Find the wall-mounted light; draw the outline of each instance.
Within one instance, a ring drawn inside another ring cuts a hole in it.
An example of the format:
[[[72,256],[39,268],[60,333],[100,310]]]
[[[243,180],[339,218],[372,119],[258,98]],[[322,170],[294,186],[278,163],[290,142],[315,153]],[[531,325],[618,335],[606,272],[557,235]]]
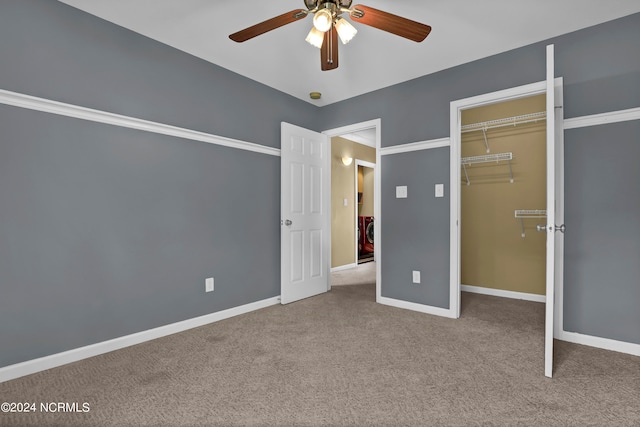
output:
[[[347,156],[343,156],[342,158],[342,162],[345,166],[349,166],[352,162],[353,160],[352,158]]]

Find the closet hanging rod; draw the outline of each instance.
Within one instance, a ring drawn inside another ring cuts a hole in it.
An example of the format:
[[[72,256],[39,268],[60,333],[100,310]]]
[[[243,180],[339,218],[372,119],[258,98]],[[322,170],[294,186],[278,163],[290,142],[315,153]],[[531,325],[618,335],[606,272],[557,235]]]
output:
[[[528,114],[493,120],[484,122],[469,124],[461,126],[461,133],[464,133],[482,130],[487,131],[485,130],[496,128],[515,126],[519,124],[534,123],[542,120],[546,120],[546,111],[533,113]]]

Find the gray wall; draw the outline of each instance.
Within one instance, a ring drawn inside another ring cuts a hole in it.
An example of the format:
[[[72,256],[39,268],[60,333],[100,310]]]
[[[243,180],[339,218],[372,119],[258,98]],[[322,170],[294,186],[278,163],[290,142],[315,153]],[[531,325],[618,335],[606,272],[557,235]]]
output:
[[[567,228],[565,235],[564,307],[564,330],[640,344],[640,167],[640,120],[569,130],[565,132],[565,190],[566,198],[565,221]]]
[[[279,295],[279,158],[222,147],[0,105],[0,127],[2,131],[0,150],[0,275],[2,294],[0,301],[0,341],[7,343],[0,354],[1,366],[98,342]],[[217,287],[213,293],[204,294],[204,279],[214,275]]]
[[[280,158],[0,105],[0,343],[0,367],[269,298],[280,294],[279,232]],[[0,88],[234,138],[273,147],[280,147],[280,122],[286,120],[312,129],[319,108],[53,0],[9,0],[0,2]],[[204,294],[204,279],[215,276],[215,292]]]
[[[449,136],[449,109],[450,101],[545,80],[545,45],[555,43],[556,76],[564,77],[564,117],[568,118],[640,106],[640,57],[637,53],[640,36],[640,13],[456,67],[324,107],[323,114],[326,129],[381,117],[382,146],[386,147]],[[382,294],[404,300],[443,307],[448,306],[425,294],[432,289],[443,289],[449,286],[449,263],[439,263],[442,254],[449,251],[449,235],[445,232],[429,234],[429,238],[412,238],[417,223],[430,230],[449,230],[449,219],[446,215],[432,216],[426,224],[423,215],[433,209],[433,199],[426,197],[410,202],[419,204],[409,209],[392,199],[391,188],[416,173],[424,183],[442,179],[442,170],[425,167],[433,154],[410,153],[406,155],[383,156],[382,179]],[[569,290],[574,299],[566,304],[571,304],[568,323],[575,330],[615,339],[638,342],[638,317],[629,314],[611,317],[602,316],[590,308],[598,305],[601,295],[596,292],[576,295]],[[612,264],[620,267],[609,279],[608,288],[617,290],[607,297],[607,307],[627,307],[630,301],[638,302],[638,280],[629,282],[629,278],[637,277],[637,267],[632,264],[618,262],[632,255],[638,258],[638,251],[629,255],[625,238],[616,234],[609,239],[608,251],[590,259],[592,268],[610,272]],[[617,141],[616,154],[622,158],[638,159],[637,150],[631,147],[639,139],[616,126],[607,131],[609,141]],[[586,265],[577,257],[567,257],[566,269],[580,274],[571,277],[583,277]],[[421,288],[411,284],[409,274],[412,269],[422,270],[431,282]],[[589,223],[598,223],[602,218],[602,212],[581,211],[580,215]],[[585,146],[577,145],[567,153],[567,162],[576,162]],[[628,221],[626,235],[637,235],[640,229],[640,221]],[[630,195],[613,186],[610,191],[622,200]],[[597,204],[599,195],[587,193],[583,198]],[[583,286],[568,278],[567,287]],[[597,177],[602,171],[596,167],[590,173]],[[599,286],[598,281],[583,285],[591,288]],[[573,243],[569,234],[566,239],[569,248]],[[439,165],[448,169],[448,162]]]
[[[449,237],[449,228],[439,226],[444,223],[448,225],[450,214],[449,179],[449,149],[444,147],[420,151],[382,156],[381,208],[384,213],[381,220],[381,235],[383,252],[380,264],[383,284],[393,283],[395,286],[383,286],[381,290],[382,296],[422,304],[449,309],[449,264],[450,258],[449,245],[440,244]],[[434,184],[445,184],[445,198],[434,198]],[[408,198],[396,198],[396,186],[408,186]],[[412,270],[421,271],[421,284],[412,283]],[[395,248],[391,252],[388,248]]]

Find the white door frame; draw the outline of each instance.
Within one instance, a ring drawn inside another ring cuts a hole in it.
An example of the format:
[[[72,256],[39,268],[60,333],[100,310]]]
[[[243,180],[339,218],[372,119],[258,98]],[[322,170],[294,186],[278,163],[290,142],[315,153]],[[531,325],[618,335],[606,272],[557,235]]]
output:
[[[380,231],[381,207],[380,187],[381,181],[381,157],[380,153],[381,143],[381,119],[380,118],[327,130],[322,132],[331,138],[337,136],[349,133],[375,128],[376,132],[375,140],[376,158],[376,167],[374,170],[374,215],[375,219],[374,226],[374,233],[376,241],[374,248],[374,258],[377,262],[376,269],[376,302],[379,302],[381,295],[381,267],[380,263],[381,257],[381,235]],[[329,239],[329,252],[332,243]],[[331,203],[330,196],[328,202]],[[329,279],[329,289],[331,285]]]
[[[358,159],[355,159],[355,191],[354,216],[356,237],[355,254],[355,264],[358,265],[358,247],[357,243],[358,235],[358,205],[357,201],[358,189],[358,166],[361,166],[373,169],[374,171],[374,180],[375,182],[375,173],[376,165],[377,164]],[[375,208],[375,195],[376,191],[374,182],[374,210]],[[374,262],[375,260],[375,244],[374,242]],[[375,235],[375,221],[374,223],[374,237]]]

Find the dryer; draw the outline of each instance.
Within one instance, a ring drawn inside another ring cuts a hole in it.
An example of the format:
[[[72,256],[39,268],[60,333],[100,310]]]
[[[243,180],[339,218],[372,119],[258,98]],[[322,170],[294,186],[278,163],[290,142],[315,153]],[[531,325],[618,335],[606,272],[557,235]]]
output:
[[[363,216],[363,223],[361,228],[362,240],[362,247],[361,254],[373,256],[374,250],[374,216]]]

